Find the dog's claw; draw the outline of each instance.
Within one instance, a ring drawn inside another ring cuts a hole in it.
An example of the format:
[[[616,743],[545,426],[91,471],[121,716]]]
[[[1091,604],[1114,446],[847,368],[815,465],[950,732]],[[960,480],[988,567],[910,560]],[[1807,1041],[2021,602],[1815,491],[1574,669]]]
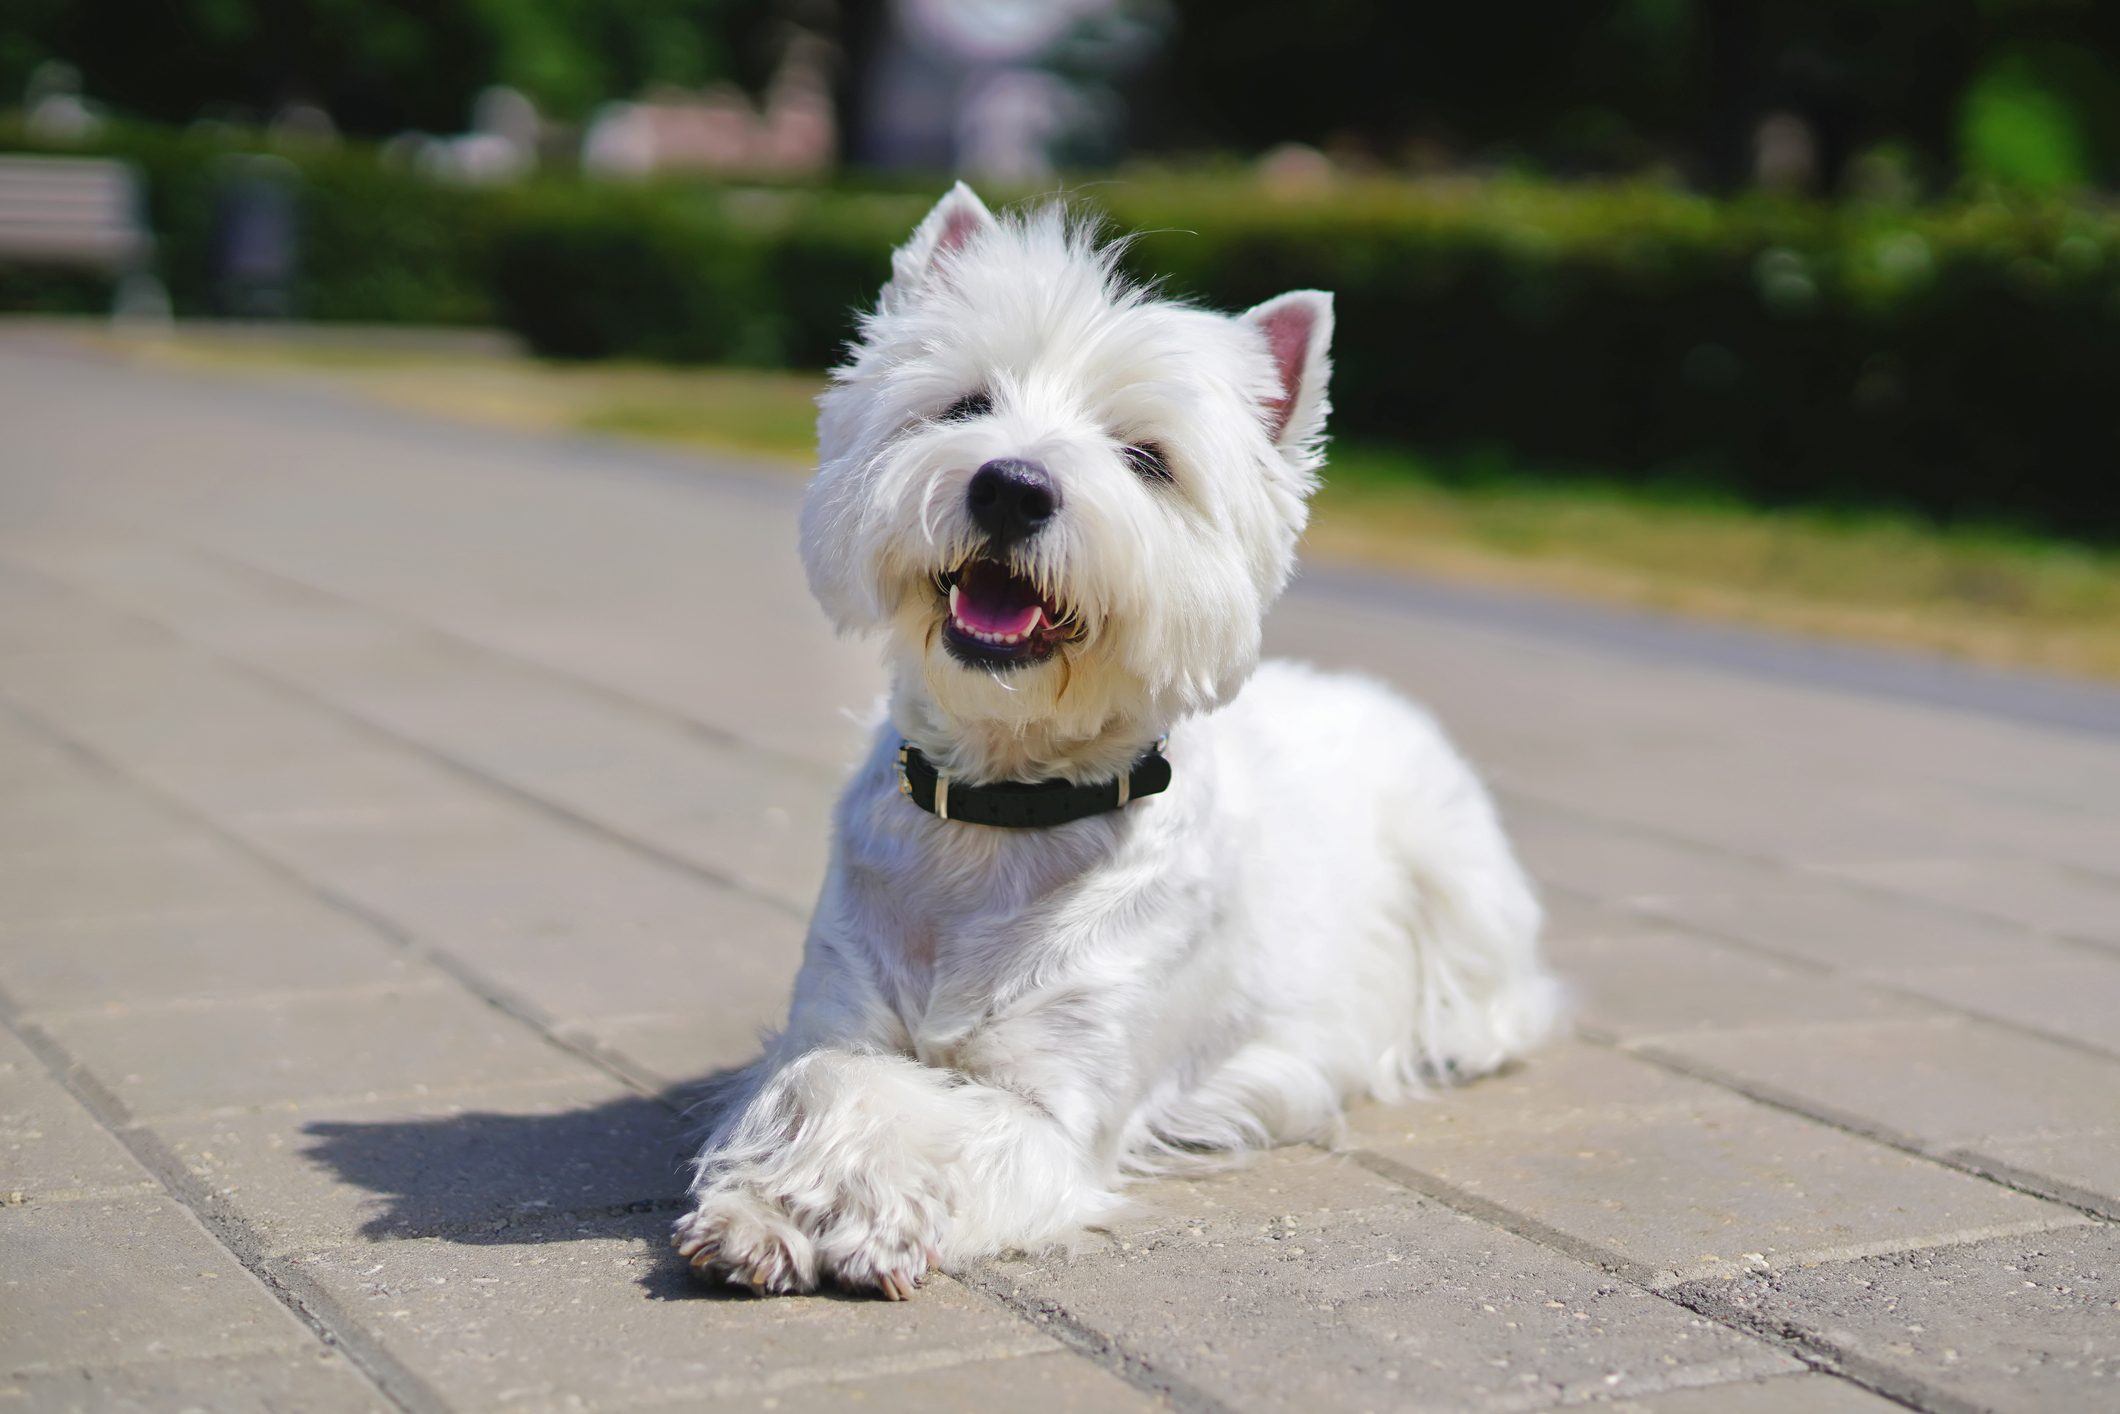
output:
[[[909,1285],[895,1275],[886,1273],[878,1277],[879,1290],[886,1300],[901,1302],[909,1299],[911,1293]]]
[[[709,1260],[719,1249],[719,1242],[711,1237],[699,1235],[681,1239],[673,1234],[673,1244],[680,1255],[696,1265],[705,1260]]]

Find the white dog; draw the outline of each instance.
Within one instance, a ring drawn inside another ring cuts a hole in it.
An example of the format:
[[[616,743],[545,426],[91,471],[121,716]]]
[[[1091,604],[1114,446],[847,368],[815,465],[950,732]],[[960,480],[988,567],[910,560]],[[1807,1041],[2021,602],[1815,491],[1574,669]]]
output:
[[[1275,662],[1256,669],[1263,615],[1287,580],[1322,452],[1331,298],[1295,291],[1235,318],[1152,297],[1115,274],[1114,253],[1056,210],[999,220],[960,184],[894,256],[892,277],[820,407],[820,467],[802,511],[802,549],[813,591],[842,630],[884,635],[893,684],[888,718],[838,806],[835,843],[785,1030],[729,1087],[673,1242],[699,1272],[763,1291],[805,1291],[827,1281],[903,1299],[932,1265],[1051,1245],[1115,1210],[1121,1176],[1282,1142],[1328,1138],[1351,1096],[1403,1097],[1427,1080],[1485,1073],[1534,1045],[1554,1024],[1558,993],[1538,954],[1539,908],[1478,780],[1425,714],[1377,684]]]

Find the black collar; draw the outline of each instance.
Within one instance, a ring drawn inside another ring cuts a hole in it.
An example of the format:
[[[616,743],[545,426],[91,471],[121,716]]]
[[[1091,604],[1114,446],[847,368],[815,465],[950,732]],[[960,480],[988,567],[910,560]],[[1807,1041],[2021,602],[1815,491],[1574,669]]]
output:
[[[912,744],[903,744],[898,753],[899,790],[920,807],[944,820],[1008,828],[1050,827],[1122,808],[1132,800],[1164,791],[1171,782],[1171,769],[1160,740],[1122,776],[1105,782],[1078,785],[1061,779],[972,785],[949,780]]]

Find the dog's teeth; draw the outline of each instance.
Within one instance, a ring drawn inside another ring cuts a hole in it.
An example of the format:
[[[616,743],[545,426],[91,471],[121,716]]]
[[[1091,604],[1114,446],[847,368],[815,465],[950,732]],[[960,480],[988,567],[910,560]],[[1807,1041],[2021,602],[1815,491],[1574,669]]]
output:
[[[960,592],[958,586],[952,584],[949,589],[948,600],[948,607],[950,615],[953,619],[961,619],[959,612],[959,606]]]

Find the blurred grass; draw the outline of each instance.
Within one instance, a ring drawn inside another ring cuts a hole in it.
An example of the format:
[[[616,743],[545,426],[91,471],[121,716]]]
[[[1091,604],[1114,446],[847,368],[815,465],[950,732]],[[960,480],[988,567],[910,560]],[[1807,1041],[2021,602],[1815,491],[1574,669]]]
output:
[[[1446,463],[1383,446],[1336,447],[1306,540],[1306,554],[1496,586],[1533,589],[1674,613],[1926,650],[1984,662],[2120,680],[2120,553],[1982,528],[1945,529],[1883,513],[1756,509],[1695,489],[1537,478],[1493,460]],[[187,334],[174,339],[114,345],[127,355],[196,371],[319,379],[403,406],[520,429],[608,434],[744,454],[798,474],[810,465],[818,376],[805,374],[620,364],[558,365],[482,352],[441,352],[349,345],[323,335],[285,343]]]

